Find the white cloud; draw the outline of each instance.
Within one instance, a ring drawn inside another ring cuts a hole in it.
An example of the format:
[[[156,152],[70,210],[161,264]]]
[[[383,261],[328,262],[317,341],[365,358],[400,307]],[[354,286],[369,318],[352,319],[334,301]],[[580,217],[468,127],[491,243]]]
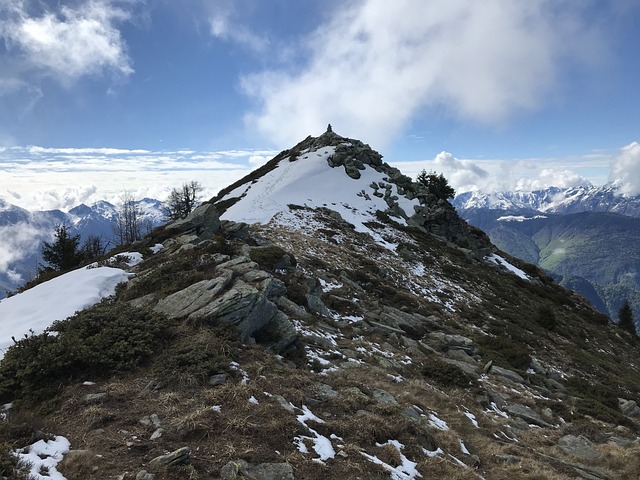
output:
[[[532,191],[554,186],[564,188],[593,184],[589,179],[573,170],[569,166],[581,164],[584,168],[592,169],[596,166],[603,171],[606,167],[609,157],[597,156],[597,160],[580,157],[537,159],[511,160],[462,160],[457,158],[449,152],[441,152],[432,160],[426,160],[415,162],[397,162],[392,164],[406,174],[415,178],[420,171],[425,170],[443,174],[457,193],[469,191],[497,192],[508,191]]]
[[[13,284],[18,285],[22,284],[24,281],[23,276],[18,272],[15,270],[11,269],[6,272],[8,280],[13,283]]]
[[[238,11],[242,6],[238,7],[238,2],[233,2],[229,0],[223,0],[221,1],[204,3],[208,11],[208,20],[210,33],[215,37],[225,41],[231,41],[256,52],[263,52],[269,45],[269,39],[252,31],[247,27],[237,21]]]
[[[562,67],[573,62],[581,62],[597,52],[594,30],[581,23],[580,2],[541,0],[518,2],[510,0],[452,0],[445,2],[430,0],[400,0],[389,2],[363,0],[352,1],[337,9],[329,22],[320,26],[301,46],[307,50],[296,57],[309,59],[306,65],[296,65],[289,70],[269,70],[242,78],[242,89],[258,103],[257,110],[247,115],[247,122],[280,145],[289,145],[312,132],[321,133],[330,121],[338,131],[382,145],[396,135],[424,107],[444,106],[445,113],[462,119],[492,124],[503,122],[517,111],[537,109],[556,84]]]
[[[524,191],[535,191],[552,187],[566,188],[591,185],[590,181],[575,172],[571,170],[565,170],[546,168],[538,170],[537,178],[524,178],[518,179],[513,190]]]
[[[48,233],[46,236],[34,226],[26,223],[18,223],[20,224],[0,226],[0,238],[2,238],[2,242],[0,242],[0,271],[7,271],[12,264],[37,252],[40,244],[40,240],[44,238],[48,239]]]
[[[640,144],[634,141],[622,148],[618,156],[613,159],[611,164],[610,181],[617,181],[620,185],[620,190],[623,194],[630,195],[636,195],[640,194]]]
[[[21,82],[20,78],[26,81],[33,72],[53,77],[67,86],[82,76],[102,74],[107,72],[120,76],[130,75],[134,71],[126,50],[126,45],[116,25],[128,19],[130,15],[122,6],[132,3],[119,0],[93,0],[72,4],[75,6],[59,5],[53,9],[47,9],[42,2],[30,1],[14,1],[4,0],[0,5],[0,38],[4,39],[9,54],[16,54],[23,63],[13,78],[4,78],[5,82]],[[32,13],[43,8],[36,14]]]

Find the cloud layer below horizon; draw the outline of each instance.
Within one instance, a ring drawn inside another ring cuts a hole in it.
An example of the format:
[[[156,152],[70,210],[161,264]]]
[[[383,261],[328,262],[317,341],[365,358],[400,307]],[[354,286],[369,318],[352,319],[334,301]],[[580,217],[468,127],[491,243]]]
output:
[[[69,209],[79,204],[105,200],[115,203],[125,190],[138,198],[149,197],[164,200],[171,189],[191,180],[198,180],[205,188],[204,195],[207,199],[275,156],[278,152],[270,150],[236,150],[199,152],[191,150],[167,151],[133,150],[106,148],[47,148],[31,146],[23,147],[0,148],[0,197],[9,203],[31,210]],[[530,191],[553,186],[566,188],[580,185],[601,184],[616,180],[620,182],[622,192],[629,195],[640,195],[640,144],[633,142],[620,150],[617,154],[595,153],[578,157],[517,159],[460,159],[448,152],[441,152],[435,158],[408,162],[397,162],[385,157],[387,162],[414,178],[422,170],[442,172],[458,193],[475,190],[489,192],[518,190]]]

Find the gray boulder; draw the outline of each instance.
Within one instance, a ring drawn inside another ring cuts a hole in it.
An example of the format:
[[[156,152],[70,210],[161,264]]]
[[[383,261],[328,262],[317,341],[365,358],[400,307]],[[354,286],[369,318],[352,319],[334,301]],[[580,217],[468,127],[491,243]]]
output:
[[[256,480],[295,480],[292,467],[287,463],[266,463],[253,465],[243,460],[238,460],[227,463],[220,471],[220,478],[224,480],[238,480],[244,478],[248,478]]]
[[[541,416],[536,412],[530,408],[521,404],[511,404],[513,405],[508,405],[503,409],[511,415],[520,418],[530,424],[546,428],[550,428],[552,426],[550,424],[543,420]]]
[[[177,220],[168,224],[166,229],[174,235],[179,234],[195,235],[199,239],[203,240],[210,238],[221,230],[221,225],[219,215],[214,205],[209,203],[205,203],[194,209],[186,218]]]
[[[619,407],[622,414],[629,417],[635,417],[640,416],[640,408],[634,400],[627,400],[619,397]]]
[[[223,290],[229,286],[232,281],[233,275],[230,270],[221,270],[219,276],[209,280],[204,280],[196,283],[184,289],[174,293],[159,302],[154,308],[155,311],[162,313],[171,318],[178,318],[187,316],[204,307],[215,299]]]
[[[558,447],[567,455],[584,460],[597,460],[603,455],[595,449],[592,442],[583,436],[565,435],[558,440]]]
[[[179,449],[167,454],[156,457],[149,462],[149,468],[159,468],[165,466],[170,466],[188,463],[190,456],[190,449],[187,447],[183,447]]]
[[[278,313],[277,307],[269,301],[264,293],[238,279],[233,287],[223,294],[188,316],[189,320],[203,321],[218,324],[231,325],[235,327],[239,334],[242,341],[245,342],[257,332],[267,325]]]

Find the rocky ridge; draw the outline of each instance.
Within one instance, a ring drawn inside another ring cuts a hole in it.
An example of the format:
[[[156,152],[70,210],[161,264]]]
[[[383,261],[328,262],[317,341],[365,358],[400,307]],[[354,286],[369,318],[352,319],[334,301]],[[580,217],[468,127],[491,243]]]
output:
[[[73,455],[67,454],[59,468],[67,478],[161,479],[165,478],[282,479],[311,478],[560,478],[611,479],[633,478],[640,467],[638,343],[588,306],[582,298],[557,286],[542,272],[499,251],[457,217],[452,208],[432,198],[360,142],[327,132],[319,138],[310,137],[246,181],[256,183],[281,162],[304,161],[304,155],[335,142],[335,153],[328,159],[327,168],[340,169],[357,183],[370,167],[389,179],[358,187],[356,192],[383,200],[387,208],[374,213],[361,232],[330,205],[293,205],[267,223],[250,225],[225,219],[224,211],[243,199],[224,197],[242,185],[242,181],[192,213],[188,218],[158,229],[138,247],[163,243],[164,249],[130,269],[136,275],[110,302],[166,318],[172,335],[134,371],[92,378],[75,376],[56,388],[57,407],[52,411],[21,397],[8,416],[2,435],[38,425],[70,439]],[[413,213],[402,209],[399,196],[418,198]],[[28,412],[42,416],[40,422],[23,421]]]

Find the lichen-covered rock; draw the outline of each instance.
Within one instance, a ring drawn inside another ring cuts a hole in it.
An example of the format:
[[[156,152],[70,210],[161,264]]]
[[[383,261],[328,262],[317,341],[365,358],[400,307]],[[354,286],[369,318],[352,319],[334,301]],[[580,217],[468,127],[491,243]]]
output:
[[[174,293],[159,302],[154,308],[155,311],[166,314],[169,318],[178,318],[185,317],[204,307],[211,302],[225,290],[231,283],[234,274],[229,270],[220,270],[218,276],[210,280],[204,280],[196,283],[184,289]]]
[[[238,480],[243,478],[247,478],[257,480],[295,480],[292,466],[286,463],[266,463],[254,465],[250,464],[244,460],[230,461],[220,470],[220,478],[224,480]]]
[[[189,320],[202,321],[217,325],[221,324],[234,326],[238,332],[242,341],[245,342],[257,332],[268,324],[276,315],[278,309],[267,297],[264,292],[260,292],[254,287],[238,280],[230,289],[223,294],[188,316]]]

